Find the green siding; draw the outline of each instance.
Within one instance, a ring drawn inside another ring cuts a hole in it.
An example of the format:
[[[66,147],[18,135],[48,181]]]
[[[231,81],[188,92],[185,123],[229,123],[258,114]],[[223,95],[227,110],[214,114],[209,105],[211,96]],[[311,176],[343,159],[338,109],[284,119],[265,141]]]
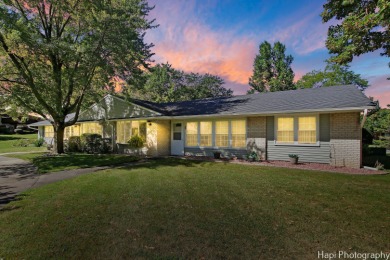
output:
[[[160,115],[157,113],[133,104],[112,96],[108,95],[102,100],[80,114],[78,121],[96,121],[106,119],[124,119],[129,118],[150,117]]]
[[[275,140],[274,133],[274,116],[269,116],[267,117],[266,126],[266,132],[267,140]]]
[[[299,161],[304,162],[330,163],[330,120],[329,114],[320,115],[319,123],[320,131],[320,146],[283,145],[275,145],[274,126],[274,117],[272,116],[267,117],[267,160],[282,160],[286,161],[289,160],[288,154],[296,154],[300,156]]]
[[[322,114],[321,113],[319,122],[320,132],[320,141],[323,142],[329,142],[330,140],[330,114]]]

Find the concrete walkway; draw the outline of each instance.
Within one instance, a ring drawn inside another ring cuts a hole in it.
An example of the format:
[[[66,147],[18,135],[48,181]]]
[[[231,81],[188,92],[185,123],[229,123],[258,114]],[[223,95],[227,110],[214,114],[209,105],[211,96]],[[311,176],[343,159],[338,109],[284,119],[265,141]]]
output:
[[[94,172],[105,169],[112,168],[112,166],[107,166],[69,170],[45,174],[37,174],[37,168],[32,164],[26,161],[19,159],[0,156],[0,208],[11,201],[16,199],[16,197],[19,193],[31,188],[35,188],[47,184],[74,177],[80,175]]]

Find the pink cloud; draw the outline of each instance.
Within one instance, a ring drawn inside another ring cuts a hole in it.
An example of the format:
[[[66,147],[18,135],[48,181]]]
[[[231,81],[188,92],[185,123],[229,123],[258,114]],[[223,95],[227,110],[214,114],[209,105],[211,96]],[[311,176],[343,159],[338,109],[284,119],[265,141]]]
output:
[[[389,105],[390,103],[390,80],[386,80],[387,76],[383,75],[379,77],[376,77],[372,80],[370,80],[370,87],[365,91],[365,95],[374,97],[375,100],[379,100],[380,106],[382,107],[386,107],[388,103]]]
[[[156,62],[170,62],[175,68],[187,71],[216,74],[233,83],[247,84],[252,71],[252,65],[257,49],[257,44],[255,40],[249,37],[237,37],[233,31],[213,31],[209,27],[194,16],[193,11],[194,2],[191,1],[182,8],[184,9],[179,8],[180,4],[171,5],[155,6],[161,9],[155,13],[157,20],[160,25],[159,29],[160,33],[155,35],[150,36],[149,40],[155,43],[154,49]]]

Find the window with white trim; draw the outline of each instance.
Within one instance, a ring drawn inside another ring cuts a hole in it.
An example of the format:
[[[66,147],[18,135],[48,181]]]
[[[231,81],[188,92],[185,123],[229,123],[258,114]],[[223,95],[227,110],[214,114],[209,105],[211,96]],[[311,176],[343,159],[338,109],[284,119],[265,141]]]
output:
[[[52,126],[44,126],[44,137],[51,138],[55,137],[54,136],[54,127]]]
[[[281,117],[277,118],[277,140],[278,142],[287,143],[293,143],[294,141],[294,117]]]
[[[231,123],[231,135],[232,141],[231,146],[235,148],[246,147],[246,121],[244,120],[232,120]]]
[[[117,142],[120,143],[126,143],[129,141],[131,137],[137,135],[146,140],[146,131],[147,126],[146,125],[146,121],[133,121],[125,120],[123,121],[118,121],[117,124]]]
[[[89,123],[83,123],[81,124],[82,130],[81,129],[82,134],[85,133],[91,133],[98,134],[102,135],[102,127],[99,123],[93,122]]]
[[[229,145],[229,121],[216,121],[215,124],[215,145],[218,147],[228,147]]]
[[[314,116],[307,116],[303,117],[299,117],[298,120],[298,143],[302,143],[313,144],[317,142],[317,126],[316,117]]]
[[[186,125],[186,146],[197,146],[198,144],[198,122],[188,122]]]
[[[208,146],[212,146],[212,122],[200,122],[200,146],[206,147]]]
[[[306,115],[304,116],[284,116],[276,118],[276,142],[282,144],[317,144],[318,140],[318,117],[315,115]]]

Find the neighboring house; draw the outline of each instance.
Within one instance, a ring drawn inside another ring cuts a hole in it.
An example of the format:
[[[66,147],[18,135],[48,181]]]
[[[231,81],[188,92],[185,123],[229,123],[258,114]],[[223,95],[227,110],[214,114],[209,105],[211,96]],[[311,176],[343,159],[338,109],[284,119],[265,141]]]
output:
[[[360,123],[360,115],[364,110],[375,108],[375,104],[354,86],[337,86],[331,87],[256,94],[239,96],[159,104],[140,100],[127,101],[116,96],[108,95],[100,101],[81,113],[76,124],[66,128],[65,139],[70,136],[85,133],[98,133],[107,138],[111,138],[117,153],[133,153],[126,142],[135,134],[145,137],[146,143],[143,153],[151,156],[180,155],[213,156],[213,151],[221,151],[224,156],[234,156],[241,157],[251,151],[256,151],[263,160],[288,160],[288,154],[298,154],[301,162],[316,162],[357,168],[361,166],[361,151],[362,131]],[[53,129],[48,121],[31,124],[39,128],[39,135],[50,142],[53,136]],[[74,115],[69,115],[69,119]]]

